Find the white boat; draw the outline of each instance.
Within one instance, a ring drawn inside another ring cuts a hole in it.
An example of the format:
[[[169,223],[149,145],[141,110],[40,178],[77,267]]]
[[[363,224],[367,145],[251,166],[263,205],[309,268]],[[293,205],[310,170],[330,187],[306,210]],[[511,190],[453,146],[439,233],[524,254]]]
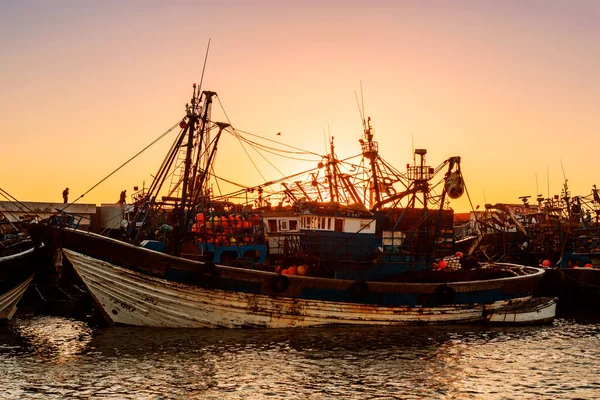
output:
[[[487,316],[487,321],[493,325],[511,325],[534,324],[542,324],[551,322],[555,319],[558,297],[534,297],[524,302],[517,302],[495,310],[490,310]]]

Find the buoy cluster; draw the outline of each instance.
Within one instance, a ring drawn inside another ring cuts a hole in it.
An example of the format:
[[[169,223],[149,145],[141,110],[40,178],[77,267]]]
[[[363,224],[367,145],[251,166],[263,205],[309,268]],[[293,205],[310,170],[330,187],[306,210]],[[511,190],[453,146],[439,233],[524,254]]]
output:
[[[262,231],[261,216],[258,214],[238,213],[221,215],[198,213],[194,223],[191,227],[190,231],[195,234],[197,242],[204,242],[219,245],[232,245],[256,243],[262,237]]]
[[[292,265],[286,268],[284,268],[281,266],[277,266],[275,267],[275,271],[276,273],[280,273],[283,275],[298,275],[303,276],[308,275],[308,265],[304,264],[299,264],[301,265]]]
[[[437,271],[446,270],[457,270],[461,269],[461,261],[464,256],[462,252],[456,252],[455,255],[447,256],[437,261],[432,264],[432,270],[439,270]]]

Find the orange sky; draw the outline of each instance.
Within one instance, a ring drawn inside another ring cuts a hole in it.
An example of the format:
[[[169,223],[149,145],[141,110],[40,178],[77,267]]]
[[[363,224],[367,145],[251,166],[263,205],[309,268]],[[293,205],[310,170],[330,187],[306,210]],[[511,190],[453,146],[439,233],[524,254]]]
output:
[[[61,191],[68,185],[73,199],[86,191],[180,119],[193,82],[199,82],[208,38],[212,42],[202,89],[216,91],[234,127],[274,139],[277,132],[286,143],[324,154],[324,132],[330,127],[340,158],[358,153],[362,129],[355,96],[362,82],[366,114],[371,117],[383,157],[402,171],[411,158],[412,146],[428,149],[428,160],[434,167],[453,154],[463,157],[462,168],[473,204],[519,201],[517,196],[559,193],[563,183],[562,165],[573,194],[587,195],[594,183],[598,185],[596,163],[600,140],[597,130],[600,125],[600,3],[593,1],[373,1],[245,1],[133,2],[26,1],[0,5],[0,86],[0,139],[3,167],[0,187],[23,201],[61,201]],[[170,136],[84,197],[83,202],[116,202],[121,190],[149,184],[174,136]],[[251,185],[259,184],[262,180],[233,141],[219,149],[218,175]],[[279,170],[290,174],[314,165],[273,159]],[[466,196],[452,204],[459,212],[471,209]],[[270,180],[282,177],[278,172],[261,165],[261,173]],[[225,119],[217,103],[212,119]]]

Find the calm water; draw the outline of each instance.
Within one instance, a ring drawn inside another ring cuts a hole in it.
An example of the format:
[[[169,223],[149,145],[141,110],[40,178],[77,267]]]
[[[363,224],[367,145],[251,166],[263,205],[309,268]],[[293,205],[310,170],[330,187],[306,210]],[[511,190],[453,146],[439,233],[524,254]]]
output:
[[[557,319],[554,324],[542,327],[506,328],[469,327],[403,328],[331,328],[275,330],[178,330],[114,327],[94,328],[84,322],[62,317],[18,317],[0,331],[0,399],[122,398],[143,399],[385,399],[408,398],[502,399],[507,398],[585,398],[600,398],[600,323],[581,319]]]

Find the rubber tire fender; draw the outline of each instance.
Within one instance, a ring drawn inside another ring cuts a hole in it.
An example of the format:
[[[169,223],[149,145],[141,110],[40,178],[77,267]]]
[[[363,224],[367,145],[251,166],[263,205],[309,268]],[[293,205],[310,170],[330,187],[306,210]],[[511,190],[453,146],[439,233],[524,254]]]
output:
[[[454,289],[448,285],[444,284],[439,286],[434,293],[435,299],[437,304],[450,304],[454,300],[456,293]]]
[[[285,291],[289,288],[290,282],[288,278],[286,276],[282,275],[277,275],[271,279],[270,285],[273,292],[280,293]]]
[[[364,300],[369,294],[370,290],[367,282],[363,281],[355,281],[348,287],[348,291],[350,295],[351,299],[358,301]]]

